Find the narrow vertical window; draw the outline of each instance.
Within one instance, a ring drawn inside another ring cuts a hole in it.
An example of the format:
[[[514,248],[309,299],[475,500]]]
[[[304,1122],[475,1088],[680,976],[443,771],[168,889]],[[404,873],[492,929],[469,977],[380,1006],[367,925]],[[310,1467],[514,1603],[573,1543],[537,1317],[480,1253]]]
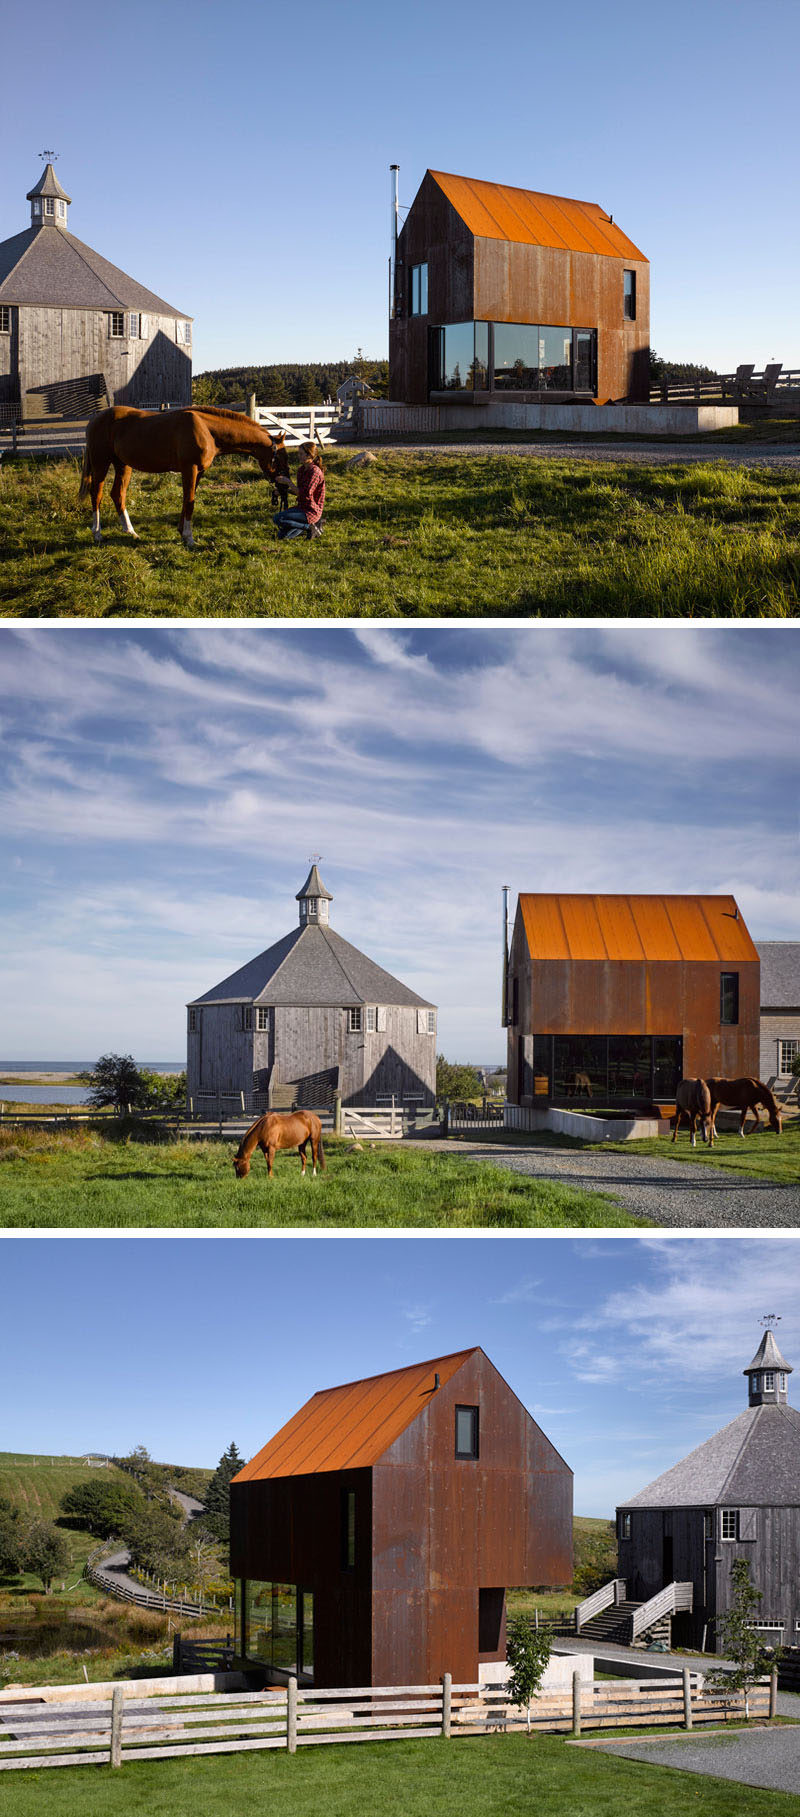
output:
[[[458,1405],[455,1410],[455,1459],[477,1459],[479,1454],[479,1410],[477,1406]]]
[[[722,972],[720,978],[720,1021],[722,1025],[737,1025],[739,1021],[739,974],[735,972]]]
[[[623,312],[625,320],[636,320],[636,272],[632,270],[624,270],[624,305]]]
[[[342,1569],[347,1570],[355,1570],[356,1556],[356,1538],[355,1517],[356,1491],[345,1487],[342,1492],[341,1505],[341,1547]]]

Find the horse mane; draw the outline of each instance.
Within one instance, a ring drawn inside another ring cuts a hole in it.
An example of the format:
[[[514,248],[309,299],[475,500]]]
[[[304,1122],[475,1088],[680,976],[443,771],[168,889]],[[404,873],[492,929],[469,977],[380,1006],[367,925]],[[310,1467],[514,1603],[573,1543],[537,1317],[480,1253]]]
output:
[[[760,1081],[756,1081],[759,1102],[777,1117],[780,1115],[780,1108],[769,1086]]]
[[[265,1119],[265,1115],[261,1115],[250,1126],[245,1133],[240,1143],[236,1159],[247,1159],[259,1142],[257,1133]]]

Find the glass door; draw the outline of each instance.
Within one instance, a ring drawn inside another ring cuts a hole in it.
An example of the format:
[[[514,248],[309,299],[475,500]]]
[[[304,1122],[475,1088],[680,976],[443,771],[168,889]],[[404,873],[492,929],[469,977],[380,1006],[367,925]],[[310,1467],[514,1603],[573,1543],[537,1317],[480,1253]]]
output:
[[[594,394],[596,390],[596,362],[595,355],[596,337],[594,331],[576,330],[574,334],[574,390],[579,391],[587,391]]]
[[[314,1666],[313,1623],[313,1593],[298,1589],[297,1598],[297,1657],[298,1671],[313,1680]]]

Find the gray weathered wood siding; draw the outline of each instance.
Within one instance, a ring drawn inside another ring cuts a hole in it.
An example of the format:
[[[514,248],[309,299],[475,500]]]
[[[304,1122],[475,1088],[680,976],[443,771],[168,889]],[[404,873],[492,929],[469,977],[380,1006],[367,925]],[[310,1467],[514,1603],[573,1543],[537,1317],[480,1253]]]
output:
[[[732,1569],[735,1558],[746,1558],[754,1585],[763,1593],[758,1615],[764,1622],[783,1621],[785,1644],[796,1639],[795,1623],[800,1621],[800,1507],[739,1506],[739,1541],[721,1540],[720,1508],[632,1509],[631,1514],[631,1539],[618,1541],[619,1576],[626,1580],[629,1597],[639,1602],[657,1593],[668,1580],[664,1570],[664,1535],[672,1537],[672,1581],[693,1581],[695,1603],[691,1615],[680,1616],[680,1637],[684,1644],[701,1645],[704,1626],[709,1626],[708,1647],[714,1649],[714,1620],[726,1613],[732,1603]],[[713,1539],[703,1539],[705,1511],[713,1512]],[[673,1639],[678,1634],[674,1618]]]
[[[800,1506],[749,1507],[743,1504],[739,1509],[739,1540],[717,1544],[716,1588],[717,1606],[720,1615],[730,1608],[732,1599],[732,1566],[736,1557],[744,1557],[749,1564],[752,1581],[763,1594],[757,1618],[765,1622],[784,1621],[784,1643],[796,1644],[795,1623],[800,1620]]]
[[[176,338],[185,318],[149,314],[147,338],[112,337],[109,332],[109,312],[93,309],[22,305],[13,311],[18,318],[17,365],[20,397],[76,379],[104,375],[110,403],[191,402],[191,347]],[[127,330],[131,312],[123,311]],[[0,342],[8,342],[12,337],[0,336]]]
[[[668,1581],[693,1582],[693,1612],[680,1615],[680,1634],[683,1644],[701,1646],[704,1624],[710,1623],[716,1611],[715,1592],[715,1541],[704,1541],[704,1508],[634,1509],[631,1513],[632,1527],[630,1540],[618,1539],[618,1571],[627,1584],[627,1593],[633,1601],[643,1601],[658,1593]],[[668,1579],[664,1570],[664,1538],[672,1539],[672,1570]],[[678,1632],[676,1616],[673,1620],[673,1637],[677,1642]]]
[[[0,402],[15,402],[19,396],[18,379],[19,312],[16,306],[9,306],[9,332],[0,333]]]
[[[202,1092],[220,1093],[264,1091],[268,1083],[288,1085],[336,1067],[344,1103],[375,1104],[377,1094],[393,1094],[400,1100],[410,1096],[429,1106],[435,1099],[436,1034],[418,1029],[417,1006],[381,1006],[385,1027],[377,1031],[348,1031],[348,1011],[343,1006],[270,1008],[268,1030],[242,1030],[242,1004],[211,1004],[195,1009],[196,1027],[187,1031],[187,1092],[191,1098]],[[427,1024],[427,1010],[421,1014]]]

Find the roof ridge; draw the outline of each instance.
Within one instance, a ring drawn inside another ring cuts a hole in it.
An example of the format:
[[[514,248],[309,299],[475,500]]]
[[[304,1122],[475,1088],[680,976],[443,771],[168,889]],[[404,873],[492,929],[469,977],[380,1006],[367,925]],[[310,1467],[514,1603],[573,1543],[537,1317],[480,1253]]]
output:
[[[276,946],[282,945],[285,941],[291,941],[279,963],[269,977],[259,993],[261,997],[265,990],[271,987],[297,946],[304,933],[308,932],[308,924],[305,926],[292,929],[289,934],[272,943],[272,947],[263,950],[266,955]],[[253,961],[247,963],[254,964],[262,955],[256,955]],[[254,1002],[259,1000],[255,997]]]
[[[342,941],[343,945],[349,945],[341,936],[336,935],[335,931],[327,927],[319,926],[318,931],[324,935],[335,962],[341,971],[349,987],[358,998],[360,993],[340,957],[331,943],[331,937]]]
[[[750,1441],[758,1421],[758,1416],[763,1410],[763,1405],[755,1408],[747,1408],[742,1411],[752,1416],[747,1422],[741,1444],[720,1487],[720,1501],[724,1500],[726,1489],[734,1474],[745,1450]]]

